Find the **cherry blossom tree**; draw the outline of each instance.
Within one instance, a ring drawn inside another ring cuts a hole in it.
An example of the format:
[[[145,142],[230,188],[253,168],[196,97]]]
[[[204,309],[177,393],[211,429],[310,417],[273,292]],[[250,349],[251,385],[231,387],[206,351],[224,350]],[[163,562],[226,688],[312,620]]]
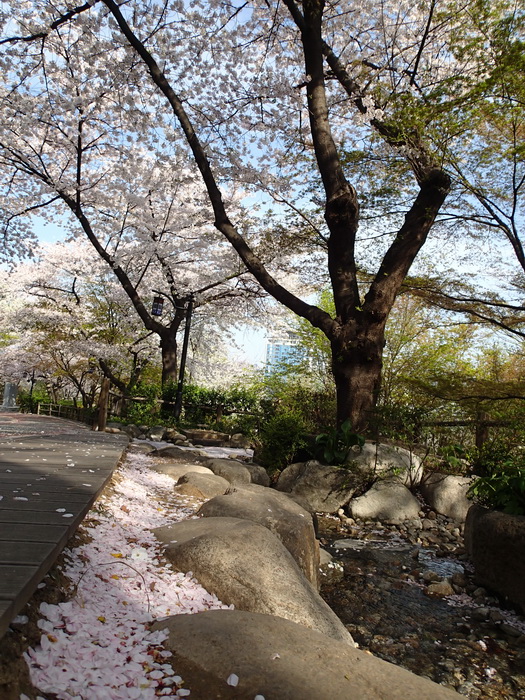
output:
[[[26,3],[6,17],[3,38],[6,84],[1,92],[4,116],[0,132],[1,163],[17,186],[5,189],[4,208],[12,211],[11,189],[17,189],[19,212],[27,212],[57,197],[75,217],[124,286],[126,270],[115,246],[109,253],[93,231],[104,226],[106,241],[116,242],[127,230],[127,217],[136,210],[118,174],[128,164],[129,144],[137,149],[130,163],[133,172],[140,163],[139,208],[155,240],[174,228],[173,217],[150,215],[156,191],[148,179],[160,163],[161,179],[178,181],[182,173],[201,198],[199,207],[243,262],[234,272],[249,271],[268,294],[324,333],[330,342],[339,422],[349,418],[357,430],[364,429],[379,392],[386,321],[409,270],[427,240],[452,184],[442,162],[443,141],[454,136],[450,107],[471,91],[472,60],[448,48],[476,3],[457,4],[437,0],[421,5],[400,1],[326,3],[322,0],[238,3],[216,1],[123,3],[101,0],[73,8],[40,1]],[[288,251],[295,246],[304,273],[315,274],[320,287],[329,278],[336,311],[331,315],[300,297],[276,262],[275,250]],[[262,208],[258,216],[246,217],[235,199],[240,189]],[[267,216],[270,201],[295,216],[291,231],[282,215],[279,225]],[[140,300],[133,302],[145,326],[164,337]],[[365,286],[359,282],[359,270],[372,254],[375,264]],[[117,220],[101,202],[113,203],[127,193]],[[169,295],[175,303],[187,294],[171,286]],[[132,300],[136,297],[135,281],[126,290]],[[213,247],[206,252],[208,262],[216,259]],[[209,202],[204,205],[199,177]]]

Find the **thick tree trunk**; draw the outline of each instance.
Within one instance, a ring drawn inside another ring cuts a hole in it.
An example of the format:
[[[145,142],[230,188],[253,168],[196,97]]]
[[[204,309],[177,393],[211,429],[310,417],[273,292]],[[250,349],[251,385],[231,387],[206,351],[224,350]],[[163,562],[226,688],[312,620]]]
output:
[[[383,347],[384,347],[384,326],[361,329],[349,325],[332,340],[332,368],[336,389],[337,413],[337,425],[339,426],[348,418],[354,431],[361,433],[365,431],[378,398],[381,380]]]
[[[162,359],[162,387],[166,386],[169,382],[177,383],[178,377],[177,350],[177,341],[175,335],[164,335],[160,343]]]

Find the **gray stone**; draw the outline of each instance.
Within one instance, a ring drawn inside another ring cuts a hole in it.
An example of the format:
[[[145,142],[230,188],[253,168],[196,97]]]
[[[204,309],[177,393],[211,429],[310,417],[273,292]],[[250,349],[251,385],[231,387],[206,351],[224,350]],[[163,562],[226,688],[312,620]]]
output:
[[[412,452],[401,447],[366,441],[360,452],[352,455],[352,465],[365,474],[383,478],[395,478],[405,485],[411,487],[417,485],[421,480],[423,470],[420,458]]]
[[[247,437],[240,433],[235,433],[230,438],[230,447],[234,448],[247,449],[251,448],[252,443],[251,439]]]
[[[516,516],[489,510],[478,505],[472,505],[468,512],[465,527],[465,544],[467,552],[474,566],[476,582],[508,598],[525,612],[525,525],[525,516]]]
[[[348,508],[350,516],[354,518],[386,520],[390,523],[400,523],[406,520],[417,518],[420,506],[418,501],[408,488],[398,481],[394,480],[379,480],[362,496],[350,501]]]
[[[466,496],[469,487],[472,482],[472,478],[443,474],[435,472],[425,476],[421,482],[420,486],[421,494],[425,500],[436,512],[458,521],[464,521],[468,511],[472,503]]]
[[[211,470],[201,465],[191,462],[186,463],[178,462],[162,462],[158,463],[152,463],[150,466],[151,469],[159,473],[169,476],[178,482],[179,479],[190,472],[196,472],[200,474],[207,474],[212,475]]]
[[[138,438],[142,433],[141,429],[137,426],[134,424],[128,424],[126,425],[122,425],[121,428],[123,432],[124,432],[132,438]]]
[[[182,443],[186,442],[186,436],[181,433],[175,428],[167,428],[164,432],[162,438],[164,441],[168,441],[176,443],[177,442],[182,442]]]
[[[206,455],[193,450],[187,450],[174,446],[167,446],[155,450],[152,456],[169,459],[173,462],[178,461],[186,463],[191,462],[203,464],[210,458]]]
[[[246,466],[234,460],[217,458],[213,459],[208,458],[205,462],[205,465],[214,473],[224,478],[233,485],[238,485],[249,484],[252,480],[251,473]]]
[[[195,471],[190,471],[180,477],[174,490],[178,493],[200,499],[210,499],[216,496],[224,494],[230,486],[230,483],[221,477],[212,473],[202,473]]]
[[[163,644],[177,659],[176,671],[183,677],[193,696],[208,700],[253,699],[258,696],[271,700],[387,700],[459,700],[460,696],[454,692],[371,655],[288,621],[270,616],[234,610],[214,610],[191,615],[178,615],[156,622],[153,626],[154,630],[169,629],[169,637]],[[238,686],[228,685],[228,678],[234,673],[238,679]]]
[[[251,478],[252,483],[260,485],[266,487],[270,487],[270,478],[265,468],[259,465],[248,463],[244,463],[243,466],[250,472]]]
[[[166,431],[166,426],[152,426],[148,431],[147,435],[151,440],[155,442],[159,442],[164,439],[164,435]]]
[[[186,430],[186,429],[182,431],[189,440],[195,444],[199,444],[205,446],[229,446],[229,436],[228,434],[206,429],[196,429]]]
[[[143,454],[150,454],[155,451],[155,447],[150,444],[142,442],[135,442],[135,441],[130,444],[129,451],[136,453]]]
[[[292,555],[306,577],[318,590],[319,584],[319,546],[310,514],[284,493],[252,484],[249,488],[233,489],[226,494],[213,498],[201,507],[197,514],[207,517],[228,517],[248,519],[266,527],[277,536]]]
[[[303,463],[292,464],[282,472],[276,485],[279,491],[289,492],[294,496],[299,496],[307,500],[313,510],[320,512],[335,513],[351,499],[363,477],[346,469],[324,465],[314,460]]]
[[[305,577],[292,556],[277,537],[265,527],[249,520],[233,518],[210,518],[183,521],[166,527],[155,529],[154,533],[160,541],[166,544],[165,555],[176,569],[183,572],[191,571],[204,588],[218,597],[226,604],[233,604],[236,609],[267,614],[285,618],[321,632],[332,638],[353,645],[352,638],[342,623]]]

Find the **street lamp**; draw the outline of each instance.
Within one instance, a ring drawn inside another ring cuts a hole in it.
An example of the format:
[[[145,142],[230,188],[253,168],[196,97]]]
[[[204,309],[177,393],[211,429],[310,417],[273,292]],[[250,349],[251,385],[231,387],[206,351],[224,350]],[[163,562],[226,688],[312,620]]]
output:
[[[175,420],[179,420],[182,408],[182,398],[184,379],[185,370],[189,340],[189,336],[193,309],[194,299],[193,295],[190,295],[188,299],[188,304],[187,308],[185,329],[179,371],[179,377],[177,387],[174,414]]]

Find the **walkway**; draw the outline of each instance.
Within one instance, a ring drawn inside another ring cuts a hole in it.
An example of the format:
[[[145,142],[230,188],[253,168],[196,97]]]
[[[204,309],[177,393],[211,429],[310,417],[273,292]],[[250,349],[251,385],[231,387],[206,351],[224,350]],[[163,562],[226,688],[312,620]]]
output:
[[[56,418],[26,414],[0,413],[0,638],[4,635],[10,623],[29,599],[110,478],[128,443],[127,436],[93,432],[85,425]]]

